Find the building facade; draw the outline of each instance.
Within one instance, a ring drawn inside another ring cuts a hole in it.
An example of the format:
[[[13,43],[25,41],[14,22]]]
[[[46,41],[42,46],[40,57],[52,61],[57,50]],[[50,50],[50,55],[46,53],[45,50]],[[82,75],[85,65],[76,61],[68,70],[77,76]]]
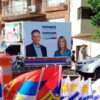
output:
[[[69,20],[69,0],[0,0],[0,45],[4,45],[6,40],[5,39],[6,36],[5,31],[3,28],[4,28],[6,22],[10,22],[23,21],[41,21],[58,22],[64,22]]]
[[[69,9],[68,11],[69,7],[68,9],[69,5],[69,0],[1,0],[2,16],[2,20],[7,22],[14,21],[18,21],[23,20],[28,21],[26,20],[37,21],[35,20],[40,21],[46,21],[52,19],[58,19],[62,18],[65,20],[63,21],[68,20],[69,16]]]
[[[73,48],[76,52],[76,57],[78,60],[78,52],[81,45],[84,44],[88,46],[88,50],[87,51],[90,56],[94,56],[99,54],[99,52],[94,52],[98,49],[100,49],[100,44],[92,41],[91,36],[96,32],[97,28],[91,24],[90,16],[94,14],[92,12],[89,7],[89,6],[86,2],[86,0],[0,0],[0,31],[2,31],[5,22],[23,21],[41,21],[58,22],[63,22],[68,21],[70,20],[72,24],[72,30],[73,44]],[[0,34],[0,41],[4,41],[5,34]],[[94,47],[95,45],[95,49]]]
[[[23,21],[44,21],[63,22],[69,20],[69,0],[0,0],[0,22],[2,21],[3,23],[8,22]],[[2,28],[1,29],[2,31]]]
[[[93,13],[89,7],[89,6],[86,1],[87,0],[70,0],[70,20],[72,23],[72,30],[73,44],[73,48],[76,52],[76,57],[78,61],[78,55],[80,46],[83,44],[87,45],[87,49],[88,55],[92,56],[90,57],[100,54],[100,53],[99,51],[96,50],[100,49],[100,44],[95,42],[95,41],[92,40],[91,36],[96,32],[97,28],[98,27],[93,26],[91,23],[90,15],[91,17],[93,14]]]

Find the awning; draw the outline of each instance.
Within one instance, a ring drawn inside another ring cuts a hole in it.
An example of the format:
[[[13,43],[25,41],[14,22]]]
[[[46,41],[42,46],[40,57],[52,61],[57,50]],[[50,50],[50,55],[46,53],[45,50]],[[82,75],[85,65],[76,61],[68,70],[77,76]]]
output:
[[[74,36],[72,36],[72,38],[79,39],[86,40],[90,41],[91,40],[91,36],[93,36],[93,34],[91,33],[81,33],[79,34],[78,34]]]
[[[25,13],[27,14],[22,14],[18,15],[14,16],[16,15],[10,16],[4,16],[3,15],[2,20],[7,22],[18,21],[28,21],[26,20],[36,21],[37,20],[38,21],[45,20],[46,16],[46,14],[38,13]]]
[[[94,34],[90,33],[82,33],[78,34],[72,37],[75,38],[79,38],[86,37],[90,37]]]

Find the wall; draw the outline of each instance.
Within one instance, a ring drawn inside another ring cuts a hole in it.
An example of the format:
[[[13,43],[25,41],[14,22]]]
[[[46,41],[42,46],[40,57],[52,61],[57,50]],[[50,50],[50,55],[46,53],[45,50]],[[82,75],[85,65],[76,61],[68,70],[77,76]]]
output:
[[[81,31],[81,21],[79,20],[77,20],[77,12],[78,14],[77,10],[80,6],[81,8],[81,0],[71,0],[70,5],[70,20],[72,23],[72,36],[73,36],[80,33]],[[76,5],[77,5],[77,6],[76,7]]]
[[[75,39],[73,40],[74,42],[73,46],[74,44],[73,49],[74,50],[76,51],[76,46],[78,46],[84,44],[88,46],[87,50],[88,56],[89,54],[92,58],[93,57],[97,55],[100,55],[100,51],[99,53],[100,48],[100,44],[98,43],[93,42],[79,39]]]
[[[97,27],[92,25],[91,22],[91,20],[87,19],[81,19],[81,32],[84,33],[95,33],[97,29]]]
[[[42,7],[44,7],[46,10],[46,16],[47,20],[53,19],[64,18],[66,22],[67,21],[69,20],[69,8],[70,10],[69,5],[69,0],[65,0],[65,4],[63,5],[57,6],[53,7],[55,6],[48,7],[45,1],[45,5],[43,2],[42,5],[43,3]],[[42,8],[42,9],[43,9],[44,8]]]
[[[78,34],[81,33],[94,33],[96,31],[97,27],[96,27],[91,24],[91,20],[89,19],[78,19],[78,8],[83,7],[89,7],[87,3],[86,4],[86,0],[71,0],[70,4],[70,8],[71,12],[70,13],[70,20],[72,23],[72,34],[73,36]]]
[[[88,7],[88,6],[85,0],[71,0],[70,5],[70,20],[72,23],[72,36],[74,36],[78,34],[81,34],[85,36],[85,34],[95,33],[97,28],[91,24],[91,20],[87,19],[77,19],[78,9],[78,8],[83,7]],[[74,49],[77,53],[79,51],[76,51],[76,47],[81,45],[84,44],[88,46],[88,47],[87,51],[90,56],[92,57],[97,55],[100,54],[99,48],[100,50],[100,44],[99,43],[91,42],[90,39],[92,37],[88,36],[86,37],[81,38],[83,39],[77,39],[73,38],[73,51]]]
[[[89,7],[88,2],[87,4],[87,0],[81,0],[82,4],[81,2],[82,7]]]

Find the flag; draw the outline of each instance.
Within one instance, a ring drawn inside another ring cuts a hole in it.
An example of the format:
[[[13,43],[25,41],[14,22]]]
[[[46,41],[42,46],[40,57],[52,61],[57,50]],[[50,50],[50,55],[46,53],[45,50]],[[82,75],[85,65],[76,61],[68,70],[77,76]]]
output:
[[[0,100],[3,100],[3,93],[2,89],[3,83],[3,72],[1,66],[0,68]]]
[[[63,79],[61,83],[61,87],[60,96],[61,100],[68,100],[69,96],[70,88],[70,77],[68,75],[67,78]]]
[[[49,78],[51,78],[53,74],[54,75],[56,73],[59,68],[58,66],[49,66],[51,67],[44,68],[34,71],[26,73],[16,78],[9,83],[8,83],[4,89],[4,94],[5,100],[14,100],[12,99],[17,100],[25,100],[23,99],[28,100],[36,100],[36,96],[39,89],[44,86],[47,81],[48,83]]]
[[[92,90],[91,79],[89,77],[89,79],[82,82],[81,85],[82,83],[81,87],[81,91],[79,92],[81,92],[81,96],[80,96],[79,100],[93,100]]]
[[[61,85],[62,71],[62,67],[58,66],[55,67],[56,66],[50,67],[49,70],[47,66],[48,73],[47,73],[46,69],[42,78],[42,80],[45,80],[47,76],[48,78],[48,79],[44,84],[42,83],[44,85],[40,85],[40,86],[37,96],[37,100],[47,100],[48,97],[51,96],[50,98],[54,99],[57,98],[59,98],[55,100],[60,100],[60,89]],[[55,69],[55,73],[51,74],[52,70],[53,71],[52,67],[53,68]],[[49,78],[48,76],[49,73]]]
[[[37,88],[36,87],[38,86],[39,82],[38,84],[40,76],[40,75],[42,71],[42,69],[40,69],[38,70],[26,73],[22,75],[21,75],[10,82],[8,83],[4,89],[4,96],[5,100],[11,100],[15,99],[16,100],[15,98],[24,98],[24,95],[29,96],[31,97],[31,95],[34,99],[36,94]],[[37,86],[35,87],[34,87],[32,92],[34,92],[34,94],[29,94],[31,90],[32,89],[30,88],[34,86]],[[26,90],[24,91],[21,90],[24,89],[25,86]],[[26,93],[26,92],[28,88],[29,91]],[[26,87],[29,85],[30,87]]]
[[[79,90],[80,78],[79,76],[78,78],[70,82],[70,96],[68,100],[79,100],[78,97],[79,99],[79,94],[80,94]]]
[[[95,81],[92,85],[93,96],[93,100],[100,100],[100,79],[99,79]]]
[[[57,95],[58,91],[61,89],[57,90],[59,89],[56,89],[58,85],[58,72],[54,74],[52,78],[48,80],[46,84],[40,89],[37,96],[37,100],[48,100],[49,96],[51,99],[52,100],[52,99],[55,100],[55,98],[59,98],[58,100],[60,100],[60,98],[58,95],[58,93]]]

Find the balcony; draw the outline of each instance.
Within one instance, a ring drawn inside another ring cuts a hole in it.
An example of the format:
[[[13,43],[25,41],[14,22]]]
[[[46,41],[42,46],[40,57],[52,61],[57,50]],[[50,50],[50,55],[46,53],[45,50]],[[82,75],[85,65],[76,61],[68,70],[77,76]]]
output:
[[[58,3],[50,4],[52,5],[47,5],[47,12],[55,11],[66,10],[68,9],[68,4],[62,3],[56,2]]]
[[[45,14],[43,14],[41,8],[41,4],[34,4],[36,5],[27,6],[23,5],[15,6],[8,6],[2,7],[2,20],[5,21],[13,21],[28,20],[35,20],[39,17],[43,18],[42,17],[44,18],[45,16]]]
[[[91,20],[89,19],[81,19],[79,20],[74,23],[73,22],[72,29],[72,34],[73,38],[81,39],[86,40],[90,41],[89,40],[91,41],[91,37],[96,31],[96,30],[100,29],[98,27],[94,26],[91,24]],[[77,31],[75,26],[75,25],[77,25]]]
[[[92,34],[96,32],[96,30],[100,29],[99,28],[93,25],[92,24],[90,19],[80,19],[81,21],[81,33],[85,34],[85,33],[89,32],[88,33]]]

